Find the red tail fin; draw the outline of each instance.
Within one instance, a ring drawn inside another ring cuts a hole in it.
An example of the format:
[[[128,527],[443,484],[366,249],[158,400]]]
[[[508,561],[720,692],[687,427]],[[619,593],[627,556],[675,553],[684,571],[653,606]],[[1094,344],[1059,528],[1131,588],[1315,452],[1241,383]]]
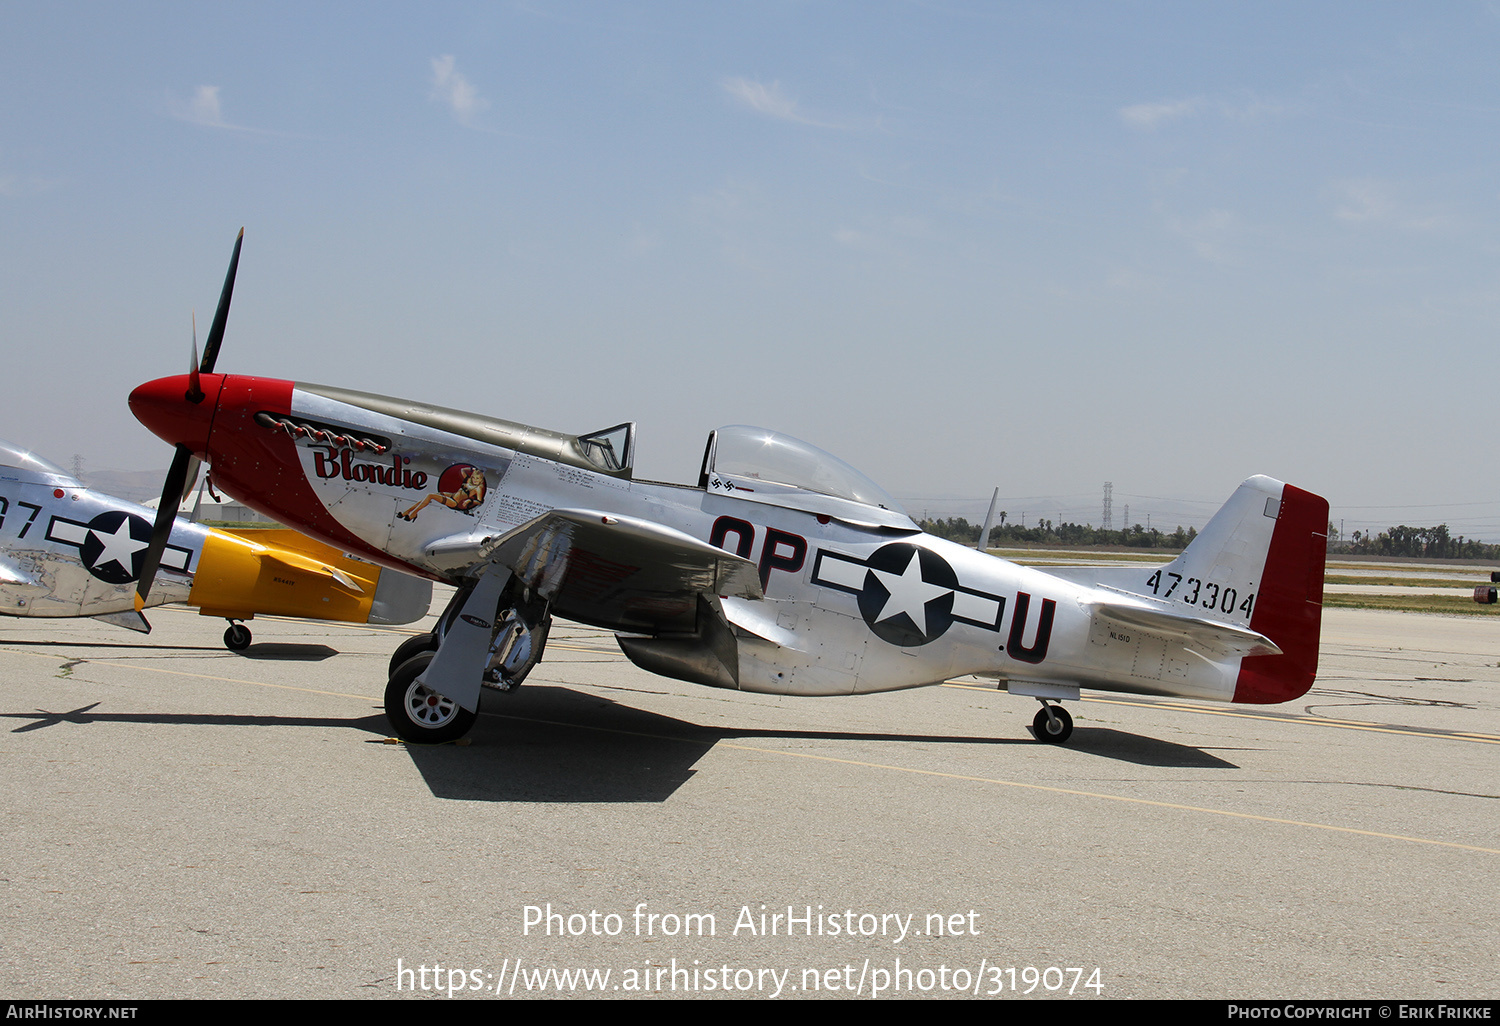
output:
[[[1317,669],[1329,506],[1326,499],[1286,484],[1249,627],[1269,637],[1282,651],[1283,655],[1247,657],[1242,662],[1233,699],[1237,703],[1275,704],[1292,700],[1306,694],[1314,681]]]

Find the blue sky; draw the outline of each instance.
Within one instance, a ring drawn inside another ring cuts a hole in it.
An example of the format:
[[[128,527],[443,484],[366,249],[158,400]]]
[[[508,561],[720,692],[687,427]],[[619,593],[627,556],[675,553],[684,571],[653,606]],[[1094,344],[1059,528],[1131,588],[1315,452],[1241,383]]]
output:
[[[922,511],[978,516],[996,484],[1011,510],[1097,523],[1103,481],[1113,481],[1116,519],[1200,522],[1249,473],[1268,473],[1328,496],[1345,528],[1447,522],[1459,533],[1500,540],[1500,491],[1492,456],[1500,282],[1500,5],[1481,3],[537,3],[467,5],[0,4],[0,301],[10,376],[0,435],[65,464],[78,452],[89,469],[165,467],[168,450],[130,417],[124,399],[136,382],[186,368],[193,310],[207,330],[236,230],[246,226],[245,251],[220,369],[337,384],[578,432],[637,419],[642,476],[692,481],[707,431],[721,423],[763,423],[837,453]]]

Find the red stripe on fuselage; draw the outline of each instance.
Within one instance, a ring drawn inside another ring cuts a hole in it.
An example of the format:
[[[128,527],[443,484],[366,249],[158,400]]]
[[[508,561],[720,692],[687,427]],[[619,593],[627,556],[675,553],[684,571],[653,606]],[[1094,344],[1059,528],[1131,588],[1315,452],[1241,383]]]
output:
[[[309,484],[294,440],[283,430],[263,426],[255,421],[256,414],[266,411],[278,417],[291,416],[295,382],[241,375],[225,375],[207,446],[214,484],[251,508],[330,545],[394,569],[440,580],[429,572],[410,565],[363,541],[332,517]]]
[[[1233,699],[1237,703],[1274,704],[1293,700],[1307,693],[1314,681],[1317,669],[1329,505],[1324,498],[1289,485],[1284,485],[1279,517],[1271,541],[1250,627],[1270,638],[1284,654],[1243,658]]]

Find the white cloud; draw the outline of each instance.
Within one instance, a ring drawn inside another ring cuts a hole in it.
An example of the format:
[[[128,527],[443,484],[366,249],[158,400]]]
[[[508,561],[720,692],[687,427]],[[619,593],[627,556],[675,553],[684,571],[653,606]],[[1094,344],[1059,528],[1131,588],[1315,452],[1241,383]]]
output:
[[[723,79],[723,88],[735,99],[757,113],[783,121],[823,128],[846,129],[851,127],[811,117],[803,113],[797,101],[784,92],[777,80],[768,85],[754,80],[741,77]]]
[[[1197,112],[1203,105],[1202,100],[1197,98],[1176,101],[1140,104],[1129,106],[1121,109],[1120,114],[1125,123],[1131,127],[1144,130],[1152,130],[1167,122],[1189,116]]]
[[[223,125],[223,121],[219,98],[219,86],[200,86],[190,104],[189,110],[192,118],[200,123],[214,126]]]
[[[1373,179],[1358,179],[1336,183],[1334,189],[1337,199],[1334,214],[1338,219],[1351,224],[1383,225],[1421,232],[1444,229],[1450,224],[1450,217],[1440,211],[1416,209],[1412,204],[1402,201],[1391,184]]]
[[[1137,104],[1120,108],[1119,115],[1126,125],[1134,129],[1150,131],[1172,122],[1201,114],[1216,115],[1226,120],[1247,123],[1262,122],[1282,115],[1288,111],[1284,105],[1246,93],[1230,98],[1193,97],[1179,100]]]
[[[190,100],[185,101],[168,94],[168,110],[172,117],[198,126],[286,138],[291,137],[284,133],[248,127],[225,120],[220,99],[220,87],[215,85],[199,85]]]
[[[462,124],[472,125],[474,118],[488,108],[489,104],[466,78],[456,70],[456,59],[452,54],[432,58],[433,84],[431,98],[450,107],[456,119]]]
[[[206,127],[229,128],[239,127],[224,122],[219,95],[220,87],[213,85],[198,85],[192,99],[185,101],[169,96],[169,106],[172,116],[180,120]]]
[[[725,80],[723,84],[727,92],[753,110],[771,117],[800,123],[806,120],[797,113],[797,102],[784,94],[778,82],[773,82],[768,86],[756,81],[738,77]]]

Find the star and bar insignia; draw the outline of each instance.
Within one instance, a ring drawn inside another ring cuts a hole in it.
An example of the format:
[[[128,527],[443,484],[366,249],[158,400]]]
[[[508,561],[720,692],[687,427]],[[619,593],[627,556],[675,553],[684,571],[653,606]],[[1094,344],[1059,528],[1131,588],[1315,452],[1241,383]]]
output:
[[[823,548],[817,554],[811,582],[857,596],[861,616],[878,638],[903,647],[922,646],[942,636],[955,621],[998,633],[1005,609],[1005,597],[961,586],[951,566],[937,553],[906,542],[892,542],[881,547],[864,560]]]

